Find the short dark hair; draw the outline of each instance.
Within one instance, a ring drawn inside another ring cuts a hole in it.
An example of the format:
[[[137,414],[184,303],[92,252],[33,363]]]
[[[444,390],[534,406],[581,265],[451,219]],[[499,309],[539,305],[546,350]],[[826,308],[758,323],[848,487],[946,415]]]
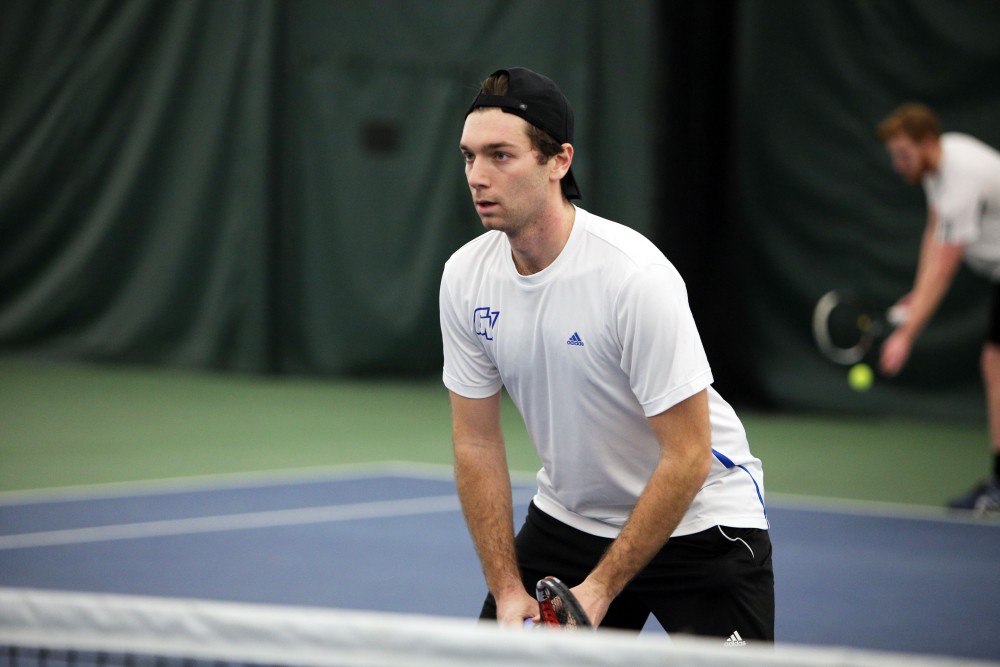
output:
[[[884,143],[895,136],[902,134],[917,142],[931,138],[936,139],[941,136],[940,122],[934,112],[925,104],[914,102],[907,102],[896,109],[878,125],[878,135]]]

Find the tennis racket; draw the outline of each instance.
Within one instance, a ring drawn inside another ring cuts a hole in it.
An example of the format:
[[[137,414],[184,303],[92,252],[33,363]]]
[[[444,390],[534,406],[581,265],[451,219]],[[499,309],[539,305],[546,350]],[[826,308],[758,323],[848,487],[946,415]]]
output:
[[[550,576],[538,581],[536,587],[536,595],[539,605],[541,624],[550,626],[572,628],[590,628],[591,624],[587,616],[576,598],[566,585],[561,582],[558,578]]]
[[[905,307],[895,306],[884,313],[873,308],[855,293],[848,290],[833,290],[823,295],[816,304],[813,314],[813,331],[815,340],[821,353],[836,364],[852,365],[861,361],[871,349],[875,341],[906,320]]]

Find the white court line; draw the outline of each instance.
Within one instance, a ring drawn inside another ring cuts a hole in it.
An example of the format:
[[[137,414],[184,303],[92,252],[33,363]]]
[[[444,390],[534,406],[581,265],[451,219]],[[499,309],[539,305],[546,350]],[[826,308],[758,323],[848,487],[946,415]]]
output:
[[[0,508],[22,505],[80,501],[188,493],[203,491],[218,491],[293,485],[321,484],[326,482],[391,477],[410,479],[440,481],[454,481],[454,469],[452,465],[402,461],[379,461],[333,465],[223,473],[70,486],[6,491],[0,491]],[[534,483],[535,472],[510,471],[512,482],[515,486]]]
[[[453,480],[453,467],[449,465],[406,461],[378,461],[303,468],[279,469],[217,474],[29,490],[0,492],[0,507],[26,504],[154,495],[203,491],[329,482],[351,479],[394,477],[412,479]],[[797,511],[811,511],[860,516],[870,516],[951,523],[963,523],[1000,528],[1000,520],[952,513],[943,508],[879,501],[867,501],[771,492],[766,495],[767,507]],[[515,494],[532,492],[535,473],[528,471],[510,471]],[[103,529],[99,528],[85,528],[24,535],[44,535]],[[14,548],[4,546],[9,539],[22,536],[0,537],[0,550]],[[166,524],[178,521],[206,521],[210,518],[156,522]],[[313,522],[351,520],[346,518],[321,519]],[[341,505],[331,509],[354,507]],[[521,502],[530,500],[529,494]],[[197,532],[210,532],[213,528]],[[144,524],[125,524],[131,526]]]
[[[458,511],[460,507],[456,494],[403,500],[382,501],[281,510],[154,521],[58,530],[0,536],[0,550],[100,542],[120,540],[300,525]]]
[[[196,491],[208,491],[317,483],[377,477],[395,476],[416,479],[453,479],[453,468],[447,465],[394,461],[381,461],[323,466],[264,470],[175,477],[22,490],[0,491],[0,507],[19,505],[169,494],[181,494]]]
[[[818,512],[843,515],[933,522],[967,524],[991,528],[1000,528],[1000,521],[996,515],[976,516],[971,512],[951,511],[944,507],[938,507],[881,501],[862,500],[789,494],[773,492],[766,495],[767,506],[783,510],[810,512]]]
[[[280,510],[151,521],[15,534],[0,536],[0,551],[27,548],[83,544],[121,540],[257,529],[369,519],[388,518],[460,511],[461,507],[457,494],[436,496]],[[515,502],[526,502],[531,498],[515,492]]]

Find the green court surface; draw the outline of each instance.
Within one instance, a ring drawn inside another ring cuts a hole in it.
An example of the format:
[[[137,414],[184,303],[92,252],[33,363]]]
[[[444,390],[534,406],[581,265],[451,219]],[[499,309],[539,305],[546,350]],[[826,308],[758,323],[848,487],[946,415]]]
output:
[[[184,372],[131,367],[58,364],[8,358],[0,361],[0,492],[237,472],[275,470],[393,460],[440,464],[451,464],[448,394],[438,379],[341,381]],[[963,491],[986,473],[988,457],[986,426],[980,423],[752,412],[738,407],[755,453],[764,461],[766,490],[771,493],[940,507],[949,496]],[[511,469],[533,471],[538,465],[516,411],[509,402],[503,407]]]

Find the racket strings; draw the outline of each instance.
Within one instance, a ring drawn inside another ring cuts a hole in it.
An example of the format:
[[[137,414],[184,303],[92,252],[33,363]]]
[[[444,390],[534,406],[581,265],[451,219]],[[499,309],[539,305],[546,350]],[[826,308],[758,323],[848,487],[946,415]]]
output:
[[[539,605],[540,618],[543,624],[568,628],[586,628],[591,627],[589,620],[570,590],[560,581],[554,577],[546,577],[538,582],[536,588],[536,594]]]
[[[865,333],[870,330],[872,321],[869,315],[853,306],[848,304],[842,304],[833,309],[828,320],[828,330],[832,341],[839,347],[846,349],[854,347]]]
[[[540,601],[539,606],[541,619],[544,624],[552,626],[558,626],[563,624],[561,618],[565,619],[565,614],[560,614],[561,608],[561,604],[559,604],[560,609],[556,609],[558,598]]]

